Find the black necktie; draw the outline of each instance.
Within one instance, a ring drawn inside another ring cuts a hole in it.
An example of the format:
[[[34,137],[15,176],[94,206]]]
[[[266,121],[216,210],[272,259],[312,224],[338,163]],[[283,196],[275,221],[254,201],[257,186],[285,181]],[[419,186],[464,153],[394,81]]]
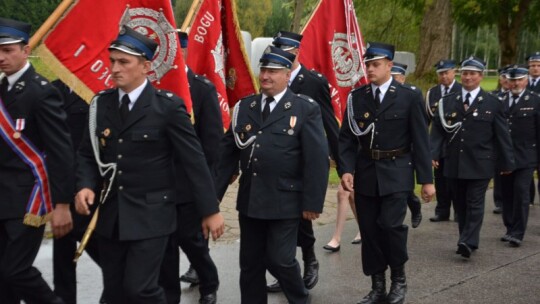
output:
[[[130,111],[129,109],[130,99],[127,93],[122,98],[121,102],[120,111],[120,115],[122,123],[124,123],[126,120],[128,116]]]
[[[517,103],[518,99],[519,99],[519,95],[512,95],[512,97],[510,105],[510,110],[512,110]]]
[[[8,84],[7,77],[4,77],[0,83],[0,96],[4,98],[7,92]]]
[[[270,114],[271,110],[270,109],[270,105],[274,100],[274,98],[272,97],[267,97],[265,101],[265,105],[262,114],[262,120],[263,122],[267,119]]]
[[[380,105],[381,104],[380,95],[381,92],[379,88],[377,88],[375,92],[375,96],[376,108],[378,109]]]
[[[445,94],[446,96],[449,92],[449,87],[445,86],[444,96]]]
[[[471,94],[469,93],[467,93],[465,97],[464,103],[463,101],[465,111],[467,111],[470,105],[470,100]]]

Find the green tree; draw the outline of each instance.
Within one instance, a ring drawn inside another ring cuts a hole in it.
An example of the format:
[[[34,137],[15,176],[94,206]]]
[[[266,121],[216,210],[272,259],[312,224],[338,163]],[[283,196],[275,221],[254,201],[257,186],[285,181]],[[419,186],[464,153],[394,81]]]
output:
[[[35,32],[56,8],[61,1],[62,0],[2,0],[2,4],[0,6],[0,16],[30,23],[32,26],[32,33]]]
[[[498,39],[498,43],[500,50],[500,65],[505,65],[517,62],[518,60],[519,39],[524,31],[538,32],[538,16],[540,16],[540,1],[526,0],[452,0],[456,21],[467,29],[472,30],[476,30],[485,26],[495,25],[497,27]]]

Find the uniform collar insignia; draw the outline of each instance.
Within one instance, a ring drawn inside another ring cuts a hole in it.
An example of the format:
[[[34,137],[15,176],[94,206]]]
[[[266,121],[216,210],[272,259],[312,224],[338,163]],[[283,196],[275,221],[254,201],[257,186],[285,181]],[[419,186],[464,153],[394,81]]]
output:
[[[24,89],[25,85],[25,82],[24,81],[20,81],[16,83],[14,88],[15,88],[16,91],[20,91]]]
[[[525,95],[527,96],[524,96],[524,100],[527,100],[525,101],[529,100],[529,95]]]
[[[174,96],[172,95],[174,94],[170,93],[165,94],[170,98]]]
[[[254,101],[250,104],[250,108],[254,108],[256,105],[257,104],[256,101]]]
[[[286,110],[290,109],[292,105],[290,101],[287,101],[284,105],[284,109]]]
[[[482,101],[483,99],[482,95],[481,97],[480,95],[478,98],[479,101]]]
[[[456,99],[459,101],[461,99],[461,95],[457,95]]]

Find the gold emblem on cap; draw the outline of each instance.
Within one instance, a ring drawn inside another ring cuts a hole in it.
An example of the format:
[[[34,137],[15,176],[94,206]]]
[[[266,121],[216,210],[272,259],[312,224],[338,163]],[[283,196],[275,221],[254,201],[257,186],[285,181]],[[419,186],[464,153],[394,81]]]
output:
[[[369,112],[365,112],[364,114],[364,118],[369,118],[370,114]]]
[[[14,132],[12,136],[14,139],[19,139],[21,137],[21,133],[19,132]]]
[[[249,132],[252,128],[251,124],[247,124],[245,127],[245,130]]]
[[[106,136],[106,138],[110,136],[111,132],[112,131],[108,128],[106,128],[102,133],[105,138]]]

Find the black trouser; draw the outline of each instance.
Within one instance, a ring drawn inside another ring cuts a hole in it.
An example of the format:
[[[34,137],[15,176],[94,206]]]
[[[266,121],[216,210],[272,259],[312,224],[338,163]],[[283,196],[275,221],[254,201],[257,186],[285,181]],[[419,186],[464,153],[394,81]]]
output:
[[[99,253],[101,261],[104,280],[105,294],[105,299],[108,304],[166,304],[166,298],[163,290],[158,284],[158,280],[160,268],[169,236],[169,235],[150,239],[130,241],[121,241],[114,239],[109,239],[101,236],[99,239]]]
[[[316,240],[314,236],[313,225],[312,227],[312,222],[313,221],[302,218],[300,220],[298,231],[297,246],[306,249],[308,249],[314,246]]]
[[[522,240],[524,236],[528,219],[530,199],[528,190],[530,185],[530,181],[533,175],[534,169],[532,168],[527,168],[523,169],[517,169],[508,175],[502,176],[503,212],[503,222],[507,230],[506,234]]]
[[[40,272],[36,268],[32,266],[37,255],[43,238],[44,226],[38,228],[29,226],[23,224],[23,219],[4,220],[0,220],[0,298],[3,304],[19,303],[21,299],[28,303],[37,303],[41,304],[52,303],[64,303],[61,299],[56,296],[42,277]]]
[[[459,237],[458,243],[464,243],[473,249],[477,249],[479,246],[479,239],[481,227],[483,222],[485,202],[485,195],[490,179],[449,179],[451,185],[453,196],[453,201],[458,215],[459,231],[460,236]]]
[[[401,266],[408,260],[407,247],[407,243],[408,227],[403,224],[407,208],[407,199],[410,194],[410,192],[399,192],[383,196],[377,196],[375,197],[362,195],[357,192],[355,194],[355,201],[360,231],[362,238],[362,260],[363,270],[366,275],[373,275],[385,271],[388,267],[393,268]]]
[[[202,218],[198,215],[198,211],[195,203],[188,203],[184,204],[179,204],[177,208],[178,212],[178,224],[176,233],[172,235],[167,248],[161,270],[160,279],[160,284],[165,290],[168,304],[180,303],[179,262],[179,256],[178,245],[183,250],[192,266],[197,272],[200,281],[199,292],[203,296],[217,291],[219,284],[219,280],[217,268],[212,259],[209,253],[208,240],[204,239],[201,226]]]
[[[298,304],[306,303],[308,299],[308,291],[305,287],[300,271],[300,267],[295,257],[299,222],[299,218],[291,219],[265,220],[252,218],[239,214],[240,231],[241,235],[240,242],[240,287],[242,304],[266,304],[267,300],[265,272],[267,268],[272,275],[276,277],[289,303]]]
[[[450,210],[452,203],[452,197],[448,183],[448,179],[443,175],[445,162],[444,163],[444,159],[439,159],[439,167],[434,169],[434,180],[436,192],[436,196],[437,202],[435,210],[435,214],[443,218],[449,218],[450,214]],[[455,212],[455,205],[454,210]]]
[[[68,304],[74,304],[77,302],[76,273],[76,263],[73,262],[74,254],[77,249],[78,243],[84,234],[88,220],[82,219],[80,215],[74,214],[75,210],[72,210],[72,214],[74,227],[72,231],[62,238],[53,240],[53,272],[54,292],[64,300]],[[85,249],[86,253],[99,265],[99,257],[97,235],[93,234]]]
[[[493,198],[495,207],[502,208],[503,200],[502,187],[501,183],[502,183],[500,172],[499,170],[496,170],[493,180]]]

